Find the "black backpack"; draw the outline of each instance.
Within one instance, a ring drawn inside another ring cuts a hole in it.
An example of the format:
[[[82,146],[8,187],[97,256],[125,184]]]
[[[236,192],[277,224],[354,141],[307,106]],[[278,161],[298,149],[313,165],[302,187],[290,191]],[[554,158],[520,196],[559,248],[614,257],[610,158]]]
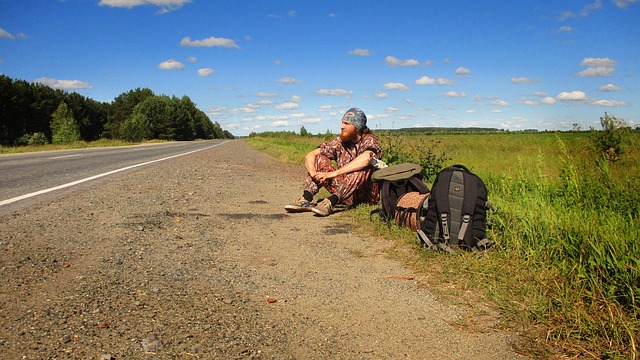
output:
[[[429,192],[429,187],[423,182],[420,174],[422,169],[419,165],[410,163],[401,163],[403,164],[394,165],[374,171],[372,175],[372,181],[379,183],[380,199],[380,209],[372,212],[379,212],[381,219],[389,224],[396,218],[398,200],[405,194],[411,192],[417,192],[421,194],[425,194]]]
[[[429,249],[452,252],[452,247],[460,246],[469,251],[484,250],[492,244],[486,237],[485,228],[487,224],[487,210],[494,210],[488,201],[486,186],[481,179],[462,165],[454,165],[439,172],[434,182],[428,202],[428,211],[419,231],[418,236],[422,243]]]

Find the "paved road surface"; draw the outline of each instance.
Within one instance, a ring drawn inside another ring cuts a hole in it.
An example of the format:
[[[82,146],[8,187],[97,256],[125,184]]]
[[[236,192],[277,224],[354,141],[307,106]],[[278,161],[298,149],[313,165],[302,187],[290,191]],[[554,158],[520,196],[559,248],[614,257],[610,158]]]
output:
[[[224,144],[225,140],[212,140],[192,142],[174,142],[122,147],[81,149],[60,151],[53,151],[0,156],[0,214],[26,206],[19,203],[32,204],[35,197],[57,191],[89,181],[93,181],[109,176],[135,170],[147,165]]]

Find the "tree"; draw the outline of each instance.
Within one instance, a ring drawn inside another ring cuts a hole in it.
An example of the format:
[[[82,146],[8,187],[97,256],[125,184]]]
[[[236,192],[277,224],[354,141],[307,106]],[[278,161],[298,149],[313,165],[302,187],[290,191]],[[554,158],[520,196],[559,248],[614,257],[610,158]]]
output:
[[[306,130],[306,129],[303,125],[300,130],[300,136],[304,137],[308,137],[312,135]]]
[[[110,107],[109,114],[107,118],[107,122],[104,127],[104,136],[110,138],[120,138],[119,131],[123,122],[132,116],[135,107],[146,99],[155,95],[149,88],[136,88],[135,90],[131,90],[116,97]],[[149,119],[153,122],[153,119]]]
[[[79,124],[75,120],[71,111],[65,102],[61,102],[57,109],[52,116],[51,126],[52,138],[52,143],[57,144],[62,144],[69,143],[81,140]]]
[[[145,140],[151,139],[153,135],[153,131],[152,126],[147,116],[139,112],[134,112],[134,114],[122,124],[120,131],[121,136],[124,140],[132,142],[139,142]]]

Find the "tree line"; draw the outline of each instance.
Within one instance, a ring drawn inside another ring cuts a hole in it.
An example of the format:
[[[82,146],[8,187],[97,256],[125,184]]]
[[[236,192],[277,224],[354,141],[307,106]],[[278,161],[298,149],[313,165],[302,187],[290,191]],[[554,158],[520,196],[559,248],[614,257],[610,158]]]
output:
[[[0,146],[7,146],[50,143],[66,143],[76,141],[93,141],[104,138],[109,139],[117,139],[134,142],[153,139],[178,140],[233,138],[232,134],[222,129],[217,122],[212,122],[204,112],[198,109],[187,95],[180,98],[175,96],[157,95],[147,88],[138,88],[121,94],[110,103],[96,101],[74,92],[67,92],[36,83],[13,79],[4,75],[0,75]]]

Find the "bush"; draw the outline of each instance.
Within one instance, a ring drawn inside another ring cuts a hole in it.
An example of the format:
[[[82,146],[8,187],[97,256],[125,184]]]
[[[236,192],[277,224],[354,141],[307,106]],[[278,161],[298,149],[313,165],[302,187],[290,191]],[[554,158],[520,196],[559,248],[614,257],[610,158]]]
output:
[[[33,134],[32,133],[28,140],[28,145],[32,146],[36,146],[48,144],[49,143],[48,139],[44,133],[40,132],[37,132]]]
[[[48,139],[44,133],[40,132],[35,133],[22,135],[16,142],[16,146],[35,146],[44,145],[49,143]]]
[[[430,141],[427,137],[421,136],[414,137],[408,142],[405,136],[394,134],[390,132],[386,132],[381,138],[381,145],[384,150],[383,161],[389,165],[393,165],[406,162],[417,164],[422,167],[421,176],[426,181],[432,182],[436,176],[444,167],[445,162],[450,159],[444,150],[439,150],[440,144],[440,140]]]
[[[621,146],[622,142],[622,133],[628,129],[628,127],[624,119],[609,115],[605,111],[605,117],[600,117],[600,121],[602,128],[602,132],[596,132],[593,138],[596,147],[604,156],[609,162],[616,162],[619,158],[623,151]]]

